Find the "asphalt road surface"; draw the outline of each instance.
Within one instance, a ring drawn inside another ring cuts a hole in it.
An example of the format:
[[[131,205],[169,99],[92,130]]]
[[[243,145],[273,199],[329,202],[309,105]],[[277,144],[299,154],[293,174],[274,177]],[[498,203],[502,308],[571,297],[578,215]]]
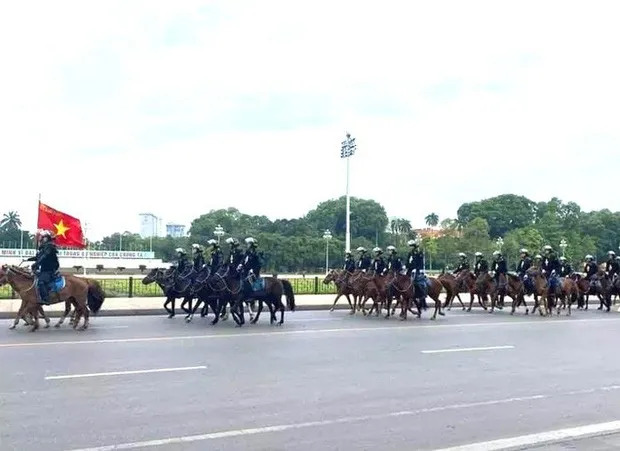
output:
[[[181,317],[96,317],[87,332],[77,332],[67,327],[28,333],[24,326],[9,332],[10,321],[0,321],[0,449],[27,451],[140,449],[169,450],[345,450],[506,449],[517,446],[539,449],[613,449],[620,444],[620,362],[616,350],[620,337],[620,314],[576,311],[572,317],[511,316],[506,313],[463,312],[454,310],[436,321],[410,319],[406,322],[349,315],[345,312],[287,312],[283,327],[270,326],[265,316],[261,324],[236,329],[231,320],[213,327],[198,318],[186,325]]]

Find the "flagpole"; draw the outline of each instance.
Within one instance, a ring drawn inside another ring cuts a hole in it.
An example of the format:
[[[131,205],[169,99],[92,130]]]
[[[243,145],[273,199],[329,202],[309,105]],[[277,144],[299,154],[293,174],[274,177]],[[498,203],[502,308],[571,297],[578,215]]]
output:
[[[37,218],[37,222],[35,230],[35,250],[38,251],[39,247],[39,225],[40,217],[41,197],[41,193],[39,193],[38,196]]]
[[[86,236],[87,229],[89,224],[85,222],[84,225],[84,237],[85,243],[86,245],[84,249],[83,268],[83,276],[86,276],[86,267],[88,259],[88,240]]]

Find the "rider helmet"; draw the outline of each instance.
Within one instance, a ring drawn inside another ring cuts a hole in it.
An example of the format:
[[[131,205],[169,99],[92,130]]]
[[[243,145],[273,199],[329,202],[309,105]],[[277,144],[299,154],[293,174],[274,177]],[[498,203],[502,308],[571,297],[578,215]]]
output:
[[[236,238],[230,237],[228,238],[227,238],[225,242],[231,246],[231,247],[235,247],[239,245],[239,241]]]
[[[417,241],[412,239],[407,242],[407,245],[411,247],[416,247],[418,246],[418,242]]]
[[[589,261],[595,260],[593,259],[595,258],[591,255],[590,254],[586,255],[585,259]]]
[[[543,257],[539,254],[538,254],[533,258],[536,260],[542,260]]]
[[[345,256],[351,256],[352,254],[352,252],[350,251],[346,251],[345,254]]]
[[[476,257],[480,258],[484,255],[480,252],[476,252],[475,254],[475,258]]]
[[[202,250],[200,245],[196,243],[195,243],[193,244],[192,245],[192,250],[197,253],[197,252],[201,252]]]
[[[543,249],[546,253],[553,251],[552,246],[548,245],[545,245]]]
[[[524,255],[528,255],[529,253],[529,252],[526,248],[522,248],[520,251],[520,253]]]
[[[253,237],[248,237],[245,239],[245,243],[246,243],[248,247],[256,247],[258,243],[257,242]]]
[[[378,247],[374,247],[376,248],[373,248],[373,252],[378,255],[383,253],[382,249]]]
[[[357,248],[356,251],[360,253],[365,253],[366,251],[367,250],[363,247],[361,246]]]
[[[465,253],[461,252],[457,255],[459,255],[459,257],[463,259],[467,258],[467,255]]]
[[[498,250],[497,250],[493,252],[493,256],[496,257],[501,256],[501,252]]]
[[[611,257],[615,257],[616,255],[614,251],[610,250],[609,252],[608,250],[608,255]]]
[[[40,238],[38,239],[42,241],[44,238],[46,241],[50,241],[54,239],[54,236],[51,231],[43,229],[38,232],[39,237]]]
[[[217,241],[215,239],[211,239],[207,241],[207,244],[214,248],[218,246],[219,246]]]
[[[186,253],[186,251],[182,248],[176,248],[175,251],[177,254],[185,255]]]
[[[391,245],[387,246],[386,250],[391,253],[396,253],[396,249],[395,246]]]
[[[563,262],[567,260],[566,257],[562,256],[558,259]]]

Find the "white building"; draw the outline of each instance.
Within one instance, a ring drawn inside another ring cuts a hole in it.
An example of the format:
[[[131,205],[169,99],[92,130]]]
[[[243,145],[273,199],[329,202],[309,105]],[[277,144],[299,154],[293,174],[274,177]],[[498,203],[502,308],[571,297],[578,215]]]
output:
[[[166,223],[166,234],[167,236],[176,237],[181,237],[185,236],[185,225],[172,223],[168,223],[167,225]]]
[[[140,235],[144,238],[155,237],[159,236],[159,231],[160,227],[161,219],[155,215],[151,213],[143,213],[139,215],[140,217]]]

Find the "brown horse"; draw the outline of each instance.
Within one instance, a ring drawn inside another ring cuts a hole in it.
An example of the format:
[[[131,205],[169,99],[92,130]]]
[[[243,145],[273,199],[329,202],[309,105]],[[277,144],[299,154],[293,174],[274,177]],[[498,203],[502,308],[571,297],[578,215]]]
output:
[[[341,270],[332,270],[324,277],[323,284],[327,285],[332,282],[336,285],[337,289],[337,294],[332,306],[330,312],[334,311],[336,304],[340,298],[340,297],[345,296],[348,302],[351,309],[351,313],[355,313],[354,303],[353,305],[349,296],[354,294],[351,288],[348,283],[348,279],[352,273]]]
[[[408,289],[412,292],[412,297],[406,296],[402,296],[401,312],[400,317],[404,320],[407,316],[407,311],[409,310],[412,300],[418,311],[418,317],[421,316],[420,304],[418,299],[415,299],[415,290],[410,275],[396,274],[393,279],[390,285],[401,294],[404,294],[404,289]],[[427,281],[427,296],[434,300],[435,308],[431,320],[435,320],[438,314],[443,317],[445,313],[441,312],[442,304],[439,298],[443,288],[442,284],[436,279],[428,276]]]
[[[484,301],[483,303],[483,298],[480,293],[478,293],[476,285],[476,277],[473,272],[465,270],[466,271],[461,271],[456,275],[457,291],[471,294],[470,295],[470,303],[467,312],[471,312],[473,305],[475,295],[476,296],[481,307],[485,310],[488,310]],[[451,307],[452,300],[450,304]]]
[[[457,282],[457,277],[450,273],[442,272],[437,278],[442,285],[446,293],[446,299],[444,304],[444,308],[446,307],[451,310],[454,299],[458,299],[459,303],[461,304],[462,310],[467,310],[459,295],[459,291],[460,285],[458,280]],[[467,292],[470,290],[466,290]]]
[[[98,282],[70,275],[62,275],[65,279],[65,286],[57,293],[50,295],[50,304],[62,302],[69,303],[59,322],[61,324],[69,313],[71,304],[75,306],[76,312],[73,328],[76,328],[82,316],[84,317],[84,325],[79,329],[84,330],[88,327],[90,314],[89,310],[96,314],[100,309],[105,299],[105,295]],[[32,316],[34,324],[31,330],[33,332],[39,328],[39,313],[38,294],[36,288],[36,280],[35,276],[22,268],[4,265],[0,270],[0,285],[7,283],[18,293],[24,302],[17,314],[14,326],[24,314],[29,312]]]
[[[570,316],[572,312],[572,304],[578,300],[579,296],[579,290],[575,281],[568,277],[566,277],[561,279],[560,287],[560,291],[559,298],[560,302],[557,302],[557,313],[559,316],[561,308],[567,308],[567,316]]]
[[[541,270],[537,267],[531,267],[526,274],[532,285],[532,292],[535,300],[535,304],[532,310],[533,315],[538,308],[541,316],[547,316],[551,314],[551,311],[548,304],[549,301],[548,296],[547,279],[542,275]]]
[[[507,295],[513,299],[512,308],[510,314],[513,315],[518,307],[523,304],[526,309],[525,314],[528,315],[529,313],[529,309],[527,306],[525,299],[525,287],[523,282],[518,275],[509,273],[506,275],[507,281]]]

